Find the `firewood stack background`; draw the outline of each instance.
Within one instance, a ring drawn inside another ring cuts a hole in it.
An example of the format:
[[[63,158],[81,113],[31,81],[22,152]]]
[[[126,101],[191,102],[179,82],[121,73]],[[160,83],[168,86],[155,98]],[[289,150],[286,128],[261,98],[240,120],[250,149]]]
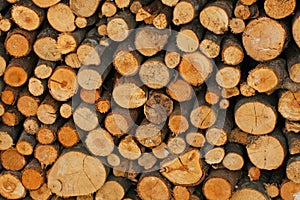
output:
[[[0,147],[1,153],[0,194],[2,199],[24,199],[45,200],[49,199],[106,200],[128,199],[157,200],[197,200],[201,199],[218,200],[257,200],[282,199],[287,200],[300,199],[300,9],[295,0],[116,0],[0,0],[0,94]]]

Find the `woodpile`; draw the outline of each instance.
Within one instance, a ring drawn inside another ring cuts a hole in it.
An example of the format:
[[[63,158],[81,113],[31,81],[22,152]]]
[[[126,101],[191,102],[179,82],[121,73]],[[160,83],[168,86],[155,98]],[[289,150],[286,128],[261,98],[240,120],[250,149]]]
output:
[[[139,200],[198,200],[202,199],[215,200],[261,200],[280,199],[287,200],[300,199],[300,9],[296,0],[144,0],[0,0],[0,199],[17,199],[52,200],[65,199],[88,200]]]

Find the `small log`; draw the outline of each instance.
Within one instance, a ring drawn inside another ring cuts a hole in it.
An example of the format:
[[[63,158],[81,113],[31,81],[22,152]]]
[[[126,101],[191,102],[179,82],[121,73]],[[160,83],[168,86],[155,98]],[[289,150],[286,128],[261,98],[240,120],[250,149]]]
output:
[[[116,167],[120,166],[121,162],[121,159],[119,154],[115,153],[112,153],[106,157],[107,164],[111,167],[113,168]]]
[[[176,68],[179,64],[181,60],[181,55],[180,51],[177,46],[176,43],[176,33],[173,33],[169,39],[168,45],[167,43],[165,51],[166,50],[165,54],[164,61],[167,67],[172,69]]]
[[[275,90],[279,88],[282,84],[284,79],[287,77],[287,73],[285,68],[286,66],[286,61],[283,59],[274,59],[272,61],[257,65],[256,68],[252,69],[249,73],[248,75],[247,82],[248,85],[256,90],[261,93],[266,92],[264,93],[270,94]]]
[[[240,85],[240,89],[241,95],[245,96],[246,97],[250,97],[255,95],[255,89],[248,85],[247,82],[242,82]]]
[[[109,83],[103,86],[104,90],[100,95],[100,98],[96,100],[95,105],[96,111],[97,111],[103,114],[106,113],[108,113],[111,108],[112,105],[111,104],[113,85],[112,83]]]
[[[115,0],[115,3],[119,9],[124,9],[129,7],[133,2],[132,0]]]
[[[4,105],[1,101],[0,104],[0,117],[4,114],[7,109],[6,105]]]
[[[138,50],[142,55],[150,57],[156,54],[164,48],[165,44],[167,44],[170,33],[170,31],[165,29],[163,30],[159,30],[155,28],[149,26],[145,26],[138,29],[135,35],[134,43],[135,45],[136,50]]]
[[[91,90],[81,89],[80,92],[80,99],[84,102],[90,104],[94,104],[99,100],[100,96],[100,92],[99,88],[98,90]]]
[[[185,137],[186,143],[191,146],[196,148],[200,148],[203,147],[206,141],[205,137],[202,132],[198,131],[199,132],[186,132]]]
[[[200,9],[204,6],[207,1],[205,0],[183,0],[185,1],[181,1],[176,4],[173,10],[173,17],[172,22],[177,26],[191,22],[197,16],[198,16]]]
[[[75,31],[70,33],[60,33],[57,39],[57,47],[61,54],[67,54],[75,51],[84,38],[85,34],[86,31],[83,29],[79,29]]]
[[[261,170],[253,165],[253,164],[249,162],[246,166],[248,171],[248,175],[247,176],[249,177],[250,181],[255,181],[260,179],[261,174]]]
[[[196,185],[202,182],[202,181],[205,177],[205,172],[203,169],[203,165],[201,160],[200,159],[200,154],[199,150],[195,149],[191,149],[185,153],[179,156],[179,157],[168,162],[163,163],[162,168],[160,171],[162,175],[166,177],[168,180],[174,184],[184,186],[191,186]]]
[[[72,102],[70,101],[67,102],[62,104],[59,109],[60,116],[66,119],[70,118],[72,116],[73,112]]]
[[[95,14],[91,16],[86,18],[84,17],[76,17],[75,21],[75,25],[80,29],[83,29],[89,27],[93,25],[99,20],[97,15]]]
[[[160,176],[159,174],[150,172],[152,173],[147,173],[142,175],[137,185],[137,191],[138,195],[141,199],[148,200],[153,199],[168,200],[171,198],[171,194],[170,187],[167,181]]]
[[[25,156],[19,153],[16,148],[11,148],[6,150],[5,150],[1,152],[1,163],[4,169],[12,171],[18,171],[22,169],[26,164],[26,161]]]
[[[289,45],[289,47],[286,52],[287,59],[287,63],[288,71],[290,79],[296,83],[300,83],[300,79],[298,75],[300,68],[300,57],[298,53],[300,53],[300,49],[293,43]]]
[[[239,34],[244,32],[246,25],[244,21],[245,20],[243,20],[239,18],[232,18],[229,23],[229,25],[230,29],[233,34]]]
[[[32,0],[33,3],[37,6],[41,8],[48,8],[56,4],[62,0],[46,0],[48,1],[40,0]]]
[[[213,71],[213,66],[211,60],[199,51],[196,51],[196,52],[184,54],[180,63],[178,67],[178,70],[180,74],[183,78],[184,79],[193,86],[199,86],[205,82]]]
[[[130,3],[130,8],[129,8],[131,13],[136,14],[138,13],[139,9],[141,9],[143,6],[142,2],[138,0],[133,0],[131,4]],[[124,2],[123,0],[122,2]]]
[[[66,153],[60,156],[50,170],[48,174],[48,186],[53,193],[60,196],[78,196],[87,195],[97,191],[103,186],[106,179],[108,173],[104,165],[97,159],[79,151],[75,150]],[[72,184],[72,188],[68,187],[68,184]],[[78,166],[75,169],[74,166]]]
[[[158,15],[154,17],[153,22],[153,26],[158,29],[164,29],[168,28],[169,24],[170,26],[171,20],[172,10],[168,7],[164,6],[166,7],[163,7],[163,8]]]
[[[295,121],[299,121],[300,119],[300,114],[299,116],[300,110],[299,100],[300,96],[300,92],[298,92],[284,91],[280,96],[278,103],[278,110],[282,116],[288,120]]]
[[[282,52],[286,44],[287,40],[287,31],[285,26],[279,22],[267,17],[261,17],[250,21],[247,25],[243,34],[242,41],[243,39],[243,45],[248,55],[255,60],[260,62],[269,61],[279,56]],[[277,36],[273,38],[273,42],[271,43],[267,42],[270,35]],[[266,30],[261,33],[263,34],[258,34],[261,30]]]
[[[186,101],[188,102],[183,102],[175,104],[174,107],[173,111],[170,115],[169,117],[168,126],[170,130],[173,134],[179,134],[183,133],[189,129],[190,125],[188,120],[190,112],[193,109],[192,104],[190,101]]]
[[[37,114],[38,106],[39,108],[40,99],[32,96],[32,94],[31,96],[27,90],[26,90],[22,92],[21,92],[20,96],[18,99],[17,103],[17,107],[21,114],[27,117],[34,116]]]
[[[59,104],[48,94],[39,106],[37,112],[37,116],[39,120],[40,121],[45,124],[54,124],[57,118],[57,113],[59,106]]]
[[[233,143],[229,143],[225,145],[226,154],[222,162],[222,165],[229,170],[233,171],[240,170],[241,170],[244,165],[243,150],[241,146],[237,144]]]
[[[59,3],[52,6],[48,9],[47,16],[48,21],[52,28],[60,32],[71,32],[75,30],[76,29],[75,22],[75,16],[72,11],[72,2],[74,1],[70,1],[70,8],[67,4],[63,3]],[[64,16],[62,20],[61,16]]]
[[[9,57],[6,52],[5,49],[4,45],[0,44],[0,77],[3,76],[3,75],[5,71],[9,60],[8,61]]]
[[[281,19],[286,17],[289,16],[294,13],[294,11],[296,8],[296,0],[290,0],[283,2],[274,2],[270,0],[266,0],[264,3],[264,9],[267,15],[272,18],[277,19]]]
[[[120,142],[118,146],[119,153],[126,159],[131,160],[137,160],[142,154],[141,150],[137,143],[134,139],[132,135],[127,135],[127,136],[123,138]]]
[[[54,163],[57,159],[59,155],[59,147],[56,145],[55,144],[47,145],[37,144],[34,151],[34,158],[35,158],[39,161],[42,166],[42,168],[46,167]]]
[[[98,156],[106,156],[110,155],[113,151],[115,146],[113,140],[112,136],[106,130],[101,128],[98,128],[94,130],[89,132],[85,140],[85,145],[86,143],[87,148],[93,155]]]
[[[0,142],[1,140],[0,146],[0,150],[7,150],[11,148],[18,140],[20,133],[19,135],[20,130],[20,126],[14,127],[9,127],[2,124],[0,126]]]
[[[0,174],[0,192],[1,196],[2,196],[7,199],[21,199],[25,198],[26,194],[26,190],[22,183],[20,179],[20,173],[18,172],[8,172],[5,171]]]
[[[115,2],[110,1],[106,1],[102,4],[101,9],[101,15],[106,17],[110,17],[114,16],[117,12],[117,7],[115,3]]]
[[[11,15],[12,19],[19,27],[28,31],[32,31],[38,29],[45,17],[45,11],[42,9],[36,6],[33,2],[28,0],[23,0],[25,1],[20,1],[12,7],[11,11]]]
[[[260,182],[254,181],[250,182],[247,182],[242,184],[239,189],[234,192],[231,198],[233,200],[246,199],[250,197],[254,199],[269,200],[269,199],[263,186]]]
[[[248,6],[255,4],[253,3],[256,3],[257,0],[240,0],[241,3],[245,5],[249,5]]]
[[[75,0],[70,0],[69,4],[71,9],[77,16],[84,17],[89,17],[93,15],[96,11],[100,2],[100,0],[92,0],[86,1],[83,5],[82,2]]]
[[[232,35],[227,35],[222,41],[222,52],[221,50],[222,60],[223,62],[228,65],[236,65],[240,64],[243,60],[244,58],[244,54],[242,46],[240,42]]]
[[[62,126],[63,122],[62,120],[58,120],[60,121],[56,121],[54,124],[48,125],[46,125],[42,124],[40,128],[36,134],[36,138],[39,143],[42,144],[50,144],[54,143],[57,137],[57,133],[58,129]]]
[[[28,134],[35,135],[38,131],[40,127],[40,123],[38,119],[36,118],[38,117],[28,117],[28,119],[27,117],[23,123],[23,127],[24,129]]]
[[[155,167],[156,161],[157,163],[157,158],[151,153],[143,153],[141,157],[139,158],[138,159],[138,165],[142,167],[146,170],[150,170]]]
[[[26,156],[31,155],[33,154],[34,148],[36,144],[36,140],[34,136],[29,134],[24,131],[23,131],[20,136],[17,143],[16,144],[16,148],[19,153]]]
[[[120,166],[114,167],[113,171],[113,175],[117,177],[124,177],[130,180],[135,183],[136,183],[139,181],[135,178],[137,178],[139,170],[141,170],[137,163],[131,160],[122,158]]]
[[[131,185],[131,183],[127,179],[119,177],[117,177],[110,176],[108,179],[100,189],[96,192],[95,197],[96,200],[105,199],[109,200],[118,199],[123,199],[126,193],[129,189]]]
[[[28,55],[32,49],[32,46],[36,36],[36,32],[32,31],[33,32],[30,32],[20,29],[17,28],[12,30],[7,34],[5,42],[5,48],[8,54],[15,57],[23,57]]]
[[[166,143],[162,142],[160,145],[152,149],[152,152],[155,157],[159,159],[164,159],[168,157],[170,153],[168,150]]]
[[[286,137],[288,145],[288,149],[290,154],[293,155],[300,153],[300,135],[293,132],[284,131],[284,136]]]
[[[193,198],[191,197],[194,189],[193,187],[187,187],[179,186],[175,186],[173,189],[173,196],[174,200],[189,200]]]
[[[119,137],[129,132],[136,123],[138,119],[140,114],[140,110],[132,109],[129,110],[114,106],[113,106],[111,111],[106,117],[104,123],[105,127],[113,136],[117,136]]]
[[[239,67],[237,67],[226,65],[221,64],[219,67],[217,72],[216,73],[216,81],[218,84],[220,86],[227,89],[235,87],[238,85],[241,79],[242,73],[241,75],[241,71]],[[235,58],[237,58],[236,56]]]
[[[38,97],[42,96],[47,89],[47,81],[45,80],[41,80],[35,77],[31,77],[28,82],[28,90],[32,96],[33,95],[34,97]]]
[[[261,169],[270,170],[276,169],[280,167],[283,163],[285,156],[287,152],[286,142],[280,130],[276,129],[275,131],[268,135],[262,136],[258,136],[258,138],[251,143],[246,146],[247,152],[251,162],[257,167]]]
[[[2,120],[3,124],[7,125],[8,126],[12,126],[10,127],[16,126],[23,120],[24,116],[14,107],[13,107],[9,109],[5,111],[5,112],[2,116]]]
[[[187,145],[183,137],[179,136],[175,136],[173,137],[169,137],[167,143],[167,147],[169,152],[174,155],[179,155],[183,153],[187,148]]]
[[[190,84],[180,78],[179,73],[177,73],[176,77],[172,80],[170,82],[166,90],[167,94],[174,100],[180,102],[188,101],[192,99],[193,95],[193,89]]]
[[[36,63],[37,59],[35,55],[33,54],[31,54],[26,57],[20,58],[15,58],[11,59],[8,65],[4,74],[4,78],[3,79],[6,84],[12,87],[19,87],[25,84],[27,80],[31,74]]]
[[[296,183],[300,183],[300,178],[297,172],[297,169],[298,171],[300,167],[299,160],[300,160],[299,155],[296,155],[292,156],[288,159],[286,169],[286,175],[288,179]]]
[[[39,60],[34,70],[34,75],[39,79],[46,79],[50,77],[53,71],[56,66],[56,63],[54,62],[44,60],[40,59]]]
[[[223,88],[221,92],[221,95],[222,97],[227,99],[240,95],[240,89],[239,91],[238,87],[235,87],[231,88]]]
[[[292,25],[292,34],[293,38],[296,43],[299,48],[300,46],[300,37],[297,31],[298,29],[299,31],[300,23],[300,12],[296,12],[293,18]]]
[[[16,88],[10,87],[11,86],[6,86],[1,93],[1,99],[2,103],[6,104],[7,105],[14,105],[17,101],[18,97],[19,99],[19,95],[20,91]]]
[[[62,127],[60,127],[57,133],[57,138],[61,145],[65,147],[71,147],[76,145],[79,141],[79,139],[80,139],[74,123],[72,119],[69,120],[69,121],[65,123]]]
[[[171,77],[171,74],[168,68],[164,63],[162,57],[152,57],[144,62],[139,68],[139,77],[142,82],[149,88],[154,89],[161,89],[166,86],[167,86]]]
[[[249,6],[241,3],[241,1],[237,1],[237,2],[234,9],[234,13],[235,17],[239,18],[243,20],[245,20],[253,18],[257,18],[259,15],[259,10],[257,4],[253,4]]]
[[[149,97],[147,101],[144,105],[144,112],[146,119],[152,123],[156,124],[160,124],[167,121],[168,116],[170,116],[173,111],[173,101],[166,95],[161,92],[153,91],[152,91],[149,93]]]
[[[218,199],[222,200],[229,199],[232,195],[235,186],[238,181],[239,177],[240,179],[241,173],[238,171],[231,171],[224,169],[220,169],[218,170],[210,170],[208,177],[204,184],[202,189],[204,196],[208,199]]]
[[[135,28],[136,24],[134,17],[129,11],[121,11],[112,17],[108,19],[107,26],[107,33],[108,37],[114,41],[119,42],[124,41],[129,35],[131,29]]]
[[[223,1],[217,1],[207,4],[204,9],[200,12],[199,18],[202,25],[210,31],[215,33],[216,34],[223,34],[228,30],[229,24],[230,19],[232,15],[233,6],[231,1],[225,0],[221,0]],[[209,22],[214,21],[214,24]]]
[[[267,134],[273,131],[275,127],[277,119],[277,114],[275,108],[275,103],[273,99],[268,96],[262,95],[264,96],[258,96],[247,98],[243,98],[238,101],[235,106],[235,121],[238,127],[242,130],[248,133],[255,135],[260,135]]]
[[[81,66],[81,62],[78,57],[77,54],[78,53],[70,53],[65,56],[65,61],[66,65],[67,65],[75,69],[80,68]]]
[[[33,46],[34,53],[35,52],[38,56],[39,58],[48,61],[57,61],[61,60],[61,54],[58,48],[57,47],[57,39],[58,35],[56,31],[53,29],[49,27],[45,27],[37,36],[37,38]]]
[[[295,122],[287,120],[285,122],[285,127],[286,131],[290,132],[299,133],[300,131],[300,126],[299,122]]]
[[[284,181],[283,182],[280,187],[280,195],[282,199],[289,200],[294,200],[297,195],[299,194],[300,188],[300,184],[298,183],[293,182],[293,181],[286,180]]]
[[[43,183],[41,187],[39,189],[35,190],[33,190],[29,191],[30,197],[34,200],[48,200],[52,195],[52,194],[46,183]]]
[[[26,189],[31,190],[36,190],[40,188],[44,182],[44,172],[39,162],[35,159],[34,159],[28,163],[24,169],[21,174],[21,179],[22,183]]]
[[[206,163],[210,165],[213,165],[221,163],[224,158],[225,154],[225,151],[223,147],[213,147],[209,145],[207,150],[204,146],[205,152],[206,151],[204,156],[205,160]]]
[[[199,46],[202,53],[204,53],[207,57],[211,58],[215,58],[220,54],[221,48],[221,42],[223,38],[222,36],[218,35],[215,34],[207,30],[203,38],[200,43],[200,46]]]
[[[0,19],[0,30],[4,32],[9,32],[7,31],[11,30],[13,23],[11,19],[11,13],[9,10],[3,17],[1,14]]]

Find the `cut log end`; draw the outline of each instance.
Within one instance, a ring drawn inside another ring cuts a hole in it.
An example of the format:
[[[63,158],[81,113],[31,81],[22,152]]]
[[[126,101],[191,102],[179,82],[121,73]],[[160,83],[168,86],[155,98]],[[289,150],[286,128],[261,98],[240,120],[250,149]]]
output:
[[[194,19],[194,7],[192,3],[186,1],[182,1],[178,3],[177,3],[173,11],[173,17],[172,22],[176,25],[178,26],[182,24],[186,24],[190,22]]]
[[[290,0],[283,2],[274,2],[270,0],[266,0],[264,3],[264,9],[267,15],[275,19],[281,19],[286,17],[292,14],[294,11],[296,7],[296,0]]]
[[[32,9],[29,7],[22,5],[17,5],[13,7],[11,11],[11,15],[14,22],[20,27],[26,30],[31,31],[35,30],[39,27],[42,22],[42,16],[40,16],[38,12],[35,11],[37,10]]]

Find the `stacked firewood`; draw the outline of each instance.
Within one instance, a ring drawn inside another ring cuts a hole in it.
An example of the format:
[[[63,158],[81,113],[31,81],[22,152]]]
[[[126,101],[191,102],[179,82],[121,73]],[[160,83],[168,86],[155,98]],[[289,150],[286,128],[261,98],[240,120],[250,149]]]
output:
[[[202,199],[217,200],[239,200],[300,199],[300,9],[294,0],[107,0],[0,0],[0,158],[1,162],[0,185],[1,199],[27,199],[42,200],[67,198],[81,200],[99,199],[154,200],[198,200]]]

